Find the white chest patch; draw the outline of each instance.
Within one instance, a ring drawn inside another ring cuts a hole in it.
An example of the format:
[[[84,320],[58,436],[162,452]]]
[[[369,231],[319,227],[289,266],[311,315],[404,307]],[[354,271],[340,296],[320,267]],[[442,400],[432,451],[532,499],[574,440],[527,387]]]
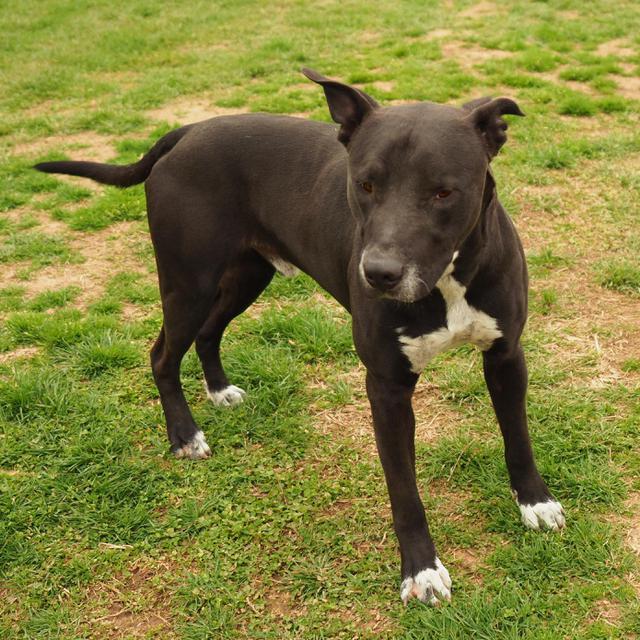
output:
[[[412,371],[417,374],[421,373],[431,359],[441,352],[465,343],[471,343],[483,350],[489,349],[497,338],[502,336],[495,318],[469,305],[465,297],[466,288],[451,275],[454,269],[454,263],[458,254],[456,251],[451,262],[435,286],[440,290],[446,304],[446,326],[424,335],[415,337],[400,336],[399,340],[403,352],[410,361]]]

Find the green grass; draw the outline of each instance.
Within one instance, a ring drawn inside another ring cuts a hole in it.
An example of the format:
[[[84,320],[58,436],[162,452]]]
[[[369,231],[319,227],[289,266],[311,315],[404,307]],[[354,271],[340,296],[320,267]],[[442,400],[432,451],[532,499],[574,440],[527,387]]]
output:
[[[530,307],[532,311],[535,311],[543,315],[550,315],[558,306],[558,296],[557,292],[551,289],[543,289],[538,293],[534,293],[532,301],[530,298]]]
[[[74,258],[74,253],[68,248],[67,243],[63,238],[47,235],[36,231],[32,232],[19,231],[11,233],[0,240],[0,263],[7,263],[29,261],[32,265],[40,267],[58,262],[71,262]]]
[[[595,114],[597,110],[595,103],[589,97],[582,95],[577,95],[575,96],[570,96],[562,101],[559,106],[559,113],[563,115],[584,116],[591,116]]]
[[[632,358],[625,361],[622,366],[623,370],[629,372],[636,371],[640,371],[640,359],[636,358]]]
[[[528,640],[625,640],[639,637],[638,560],[626,542],[640,488],[640,364],[637,356],[640,279],[638,95],[619,88],[639,71],[640,6],[633,2],[554,0],[485,3],[479,12],[471,0],[301,3],[296,0],[153,3],[143,0],[79,3],[28,0],[1,7],[0,192],[0,636],[10,638],[362,638]],[[176,461],[170,456],[157,392],[147,359],[162,319],[146,222],[143,189],[99,188],[30,170],[36,161],[95,155],[131,163],[180,120],[178,116],[152,117],[151,110],[174,103],[328,117],[324,95],[298,73],[304,65],[363,87],[380,101],[431,100],[458,104],[482,94],[516,98],[527,117],[510,121],[509,141],[493,164],[501,199],[522,230],[531,280],[530,317],[524,340],[530,374],[529,411],[532,439],[541,471],[567,511],[568,528],[560,535],[524,531],[508,488],[501,441],[483,380],[479,353],[466,346],[433,360],[416,401],[419,431],[441,430],[417,443],[417,475],[438,551],[454,580],[453,603],[434,610],[414,602],[405,610],[398,601],[398,557],[382,471],[375,455],[361,369],[353,348],[349,318],[304,274],[287,280],[277,275],[254,309],[233,323],[223,341],[223,359],[231,380],[248,391],[246,403],[232,410],[214,407],[205,398],[199,361],[191,350],[182,365],[185,393],[214,453],[206,462]],[[59,278],[61,267],[77,276],[71,285]],[[601,48],[614,40],[629,54]],[[604,286],[611,309],[598,305]]]
[[[18,310],[24,305],[23,298],[25,289],[21,286],[8,286],[0,290],[0,311],[4,312]]]
[[[76,286],[70,286],[58,290],[46,291],[37,295],[29,304],[29,308],[35,311],[42,311],[66,306],[78,296],[81,290]]]
[[[606,288],[629,294],[635,296],[640,296],[640,269],[636,261],[610,261],[603,264],[599,265],[598,270],[599,274],[598,279],[600,285]]]

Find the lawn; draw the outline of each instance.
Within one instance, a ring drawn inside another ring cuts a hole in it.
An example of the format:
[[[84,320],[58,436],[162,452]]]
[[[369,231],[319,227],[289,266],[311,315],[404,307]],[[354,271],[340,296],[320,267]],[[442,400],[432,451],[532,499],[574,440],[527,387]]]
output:
[[[640,637],[640,41],[640,4],[632,0],[452,1],[274,1],[27,0],[0,4],[0,567],[0,638],[211,638],[604,639]],[[562,534],[527,532],[510,495],[499,433],[482,378],[479,352],[466,347],[441,356],[426,371],[416,393],[418,478],[439,554],[455,581],[452,603],[436,609],[400,603],[397,547],[364,390],[364,372],[353,350],[349,316],[306,277],[276,278],[257,303],[231,326],[222,347],[230,380],[249,391],[246,403],[232,410],[212,406],[205,398],[197,356],[190,351],[182,368],[187,397],[214,453],[206,462],[177,461],[169,454],[160,406],[147,356],[162,321],[141,186],[124,191],[30,170],[36,161],[65,158],[131,162],[173,126],[221,114],[265,110],[327,121],[323,92],[298,72],[303,65],[363,87],[385,105],[424,99],[455,104],[486,94],[515,97],[527,117],[511,121],[510,140],[493,164],[500,195],[522,236],[531,274],[530,317],[524,340],[530,372],[529,423],[540,469],[568,515]]]

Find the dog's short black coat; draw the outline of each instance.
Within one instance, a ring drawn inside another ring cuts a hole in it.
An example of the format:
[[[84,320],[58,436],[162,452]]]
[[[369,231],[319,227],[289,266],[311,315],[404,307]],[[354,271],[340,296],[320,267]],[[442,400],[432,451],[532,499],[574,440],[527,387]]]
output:
[[[152,370],[160,393],[172,449],[177,455],[195,458],[211,455],[205,439],[193,419],[182,391],[179,375],[181,359],[195,340],[211,399],[227,405],[241,400],[244,392],[229,383],[220,361],[219,346],[225,327],[260,295],[278,269],[294,265],[314,279],[352,313],[354,343],[367,371],[366,384],[373,415],[376,440],[387,483],[400,550],[403,600],[415,597],[433,603],[450,598],[450,577],[437,556],[416,485],[412,395],[420,370],[434,353],[467,340],[483,349],[484,374],[503,436],[511,486],[527,526],[559,528],[565,524],[561,505],[555,502],[536,468],[528,436],[525,403],[527,373],[520,341],[527,308],[527,272],[517,232],[498,200],[489,164],[506,140],[504,114],[523,115],[513,100],[483,98],[459,108],[428,103],[381,108],[374,99],[359,90],[305,69],[305,74],[323,87],[332,117],[341,127],[301,119],[260,114],[219,117],[169,132],[139,162],[125,167],[88,162],[49,162],[35,166],[42,171],[78,175],[122,187],[145,181],[150,229],[156,257],[165,323],[151,353]]]

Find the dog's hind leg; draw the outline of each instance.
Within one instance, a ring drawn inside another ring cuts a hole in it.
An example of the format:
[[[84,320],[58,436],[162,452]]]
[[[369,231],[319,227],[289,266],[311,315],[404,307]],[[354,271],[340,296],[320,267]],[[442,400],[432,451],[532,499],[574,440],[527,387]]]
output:
[[[163,327],[151,353],[152,372],[160,395],[172,452],[178,457],[198,459],[211,454],[203,434],[194,421],[182,389],[180,378],[180,366],[184,355],[194,342],[199,331],[205,322],[218,292],[221,277],[239,247],[239,231],[221,217],[210,213],[221,210],[221,205],[212,198],[202,198],[199,193],[186,198],[183,185],[172,180],[172,175],[152,175],[147,185],[150,230],[155,250],[163,312]]]
[[[197,334],[196,341],[196,349],[204,371],[206,392],[210,400],[218,405],[229,406],[242,402],[245,392],[228,381],[220,359],[220,345],[223,334],[229,323],[249,307],[269,284],[275,272],[274,267],[257,253],[251,250],[229,265],[221,278],[217,294],[208,318]]]
[[[176,290],[163,297],[164,323],[158,338],[151,351],[151,362],[153,374],[159,393],[166,420],[168,435],[173,453],[178,457],[197,459],[210,456],[210,451],[203,434],[195,423],[184,395],[180,379],[180,365],[184,355],[194,341],[199,328],[203,323],[215,294],[215,288],[207,291]]]

